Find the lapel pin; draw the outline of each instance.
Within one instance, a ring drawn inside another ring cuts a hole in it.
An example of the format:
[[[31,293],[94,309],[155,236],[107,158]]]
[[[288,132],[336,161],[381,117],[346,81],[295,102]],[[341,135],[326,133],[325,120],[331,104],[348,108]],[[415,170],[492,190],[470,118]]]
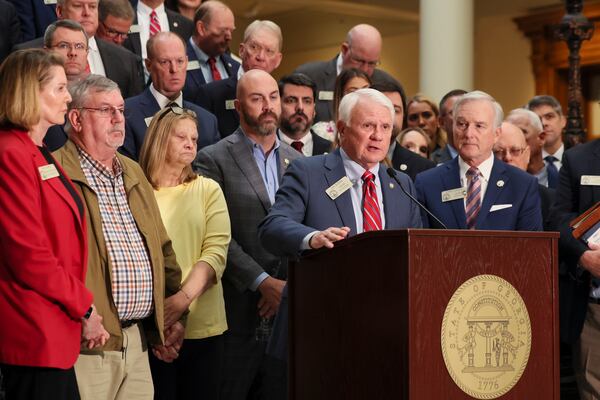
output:
[[[402,171],[406,171],[408,167],[407,166],[406,164],[401,164],[400,166],[400,170]]]
[[[390,190],[391,189],[395,188],[394,187],[394,184],[393,183],[389,183]]]
[[[498,182],[497,180],[497,186],[501,188],[502,187],[503,187],[505,182],[503,180],[499,180]]]
[[[284,162],[286,166],[288,166],[290,162],[288,158],[284,158]]]
[[[178,22],[174,22],[173,25],[174,27],[178,27]]]

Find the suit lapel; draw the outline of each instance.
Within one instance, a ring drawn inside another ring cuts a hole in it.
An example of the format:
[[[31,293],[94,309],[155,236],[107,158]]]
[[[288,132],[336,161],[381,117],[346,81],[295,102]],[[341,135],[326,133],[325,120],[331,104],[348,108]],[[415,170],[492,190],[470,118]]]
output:
[[[232,157],[250,184],[266,211],[268,211],[271,207],[271,203],[262,177],[252,153],[252,150],[246,142],[244,135],[240,129],[238,129],[231,135],[227,139],[231,145],[229,148]]]
[[[600,174],[600,140],[599,140],[595,142],[595,144],[594,155],[596,159],[594,160],[592,168],[593,173],[596,175]],[[599,199],[600,197],[600,186],[592,186],[592,190],[593,198],[595,199]],[[576,183],[580,185],[580,182]]]
[[[141,57],[142,53],[141,44],[140,32],[135,32],[137,33],[132,33],[128,35],[128,40],[129,40],[134,53],[139,55]],[[137,16],[137,12],[134,12],[134,20],[132,26],[135,25],[140,26],[138,23]],[[134,6],[134,10],[136,10],[136,6]]]
[[[506,165],[494,158],[493,165],[485,194],[483,199],[481,208],[476,220],[476,229],[480,229],[488,215],[491,208],[495,203],[497,198],[503,189],[507,184],[509,180],[509,176],[505,176]],[[501,186],[497,185],[501,179],[505,183]]]
[[[140,109],[146,118],[154,116],[160,109],[158,102],[156,100],[148,87],[144,92],[140,100]],[[145,120],[143,124],[146,124]]]
[[[397,191],[402,189],[397,188],[397,184],[390,178],[386,171],[385,165],[380,164],[378,175],[380,181],[383,198],[385,221],[384,229],[393,229],[401,225],[399,221],[401,213],[405,212],[410,210],[401,210],[397,208],[394,209],[394,200]],[[404,189],[408,191],[408,188]]]
[[[448,170],[447,174],[442,174],[442,191],[454,189],[461,187],[460,176],[460,172],[458,162],[458,158],[457,158],[437,168],[447,168]],[[455,219],[456,226],[460,229],[466,229],[466,217],[463,198],[446,202],[450,208]]]
[[[188,70],[186,79],[191,78],[196,86],[201,86],[206,84],[201,68],[198,65],[198,68],[193,70]],[[189,62],[194,61],[198,61],[196,62],[200,63],[190,41],[193,39],[190,39],[186,44],[188,58]]]
[[[330,187],[346,175],[339,149],[325,156],[325,177],[329,188]],[[350,190],[347,190],[334,200],[344,226],[347,226],[351,228],[351,234],[354,235],[357,231],[355,217],[354,217],[352,200]]]

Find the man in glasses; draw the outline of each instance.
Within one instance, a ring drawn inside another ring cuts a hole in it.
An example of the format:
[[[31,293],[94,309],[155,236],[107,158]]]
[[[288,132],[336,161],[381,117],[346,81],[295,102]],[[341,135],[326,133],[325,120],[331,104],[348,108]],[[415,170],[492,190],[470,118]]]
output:
[[[117,45],[121,46],[127,38],[134,18],[134,11],[128,0],[101,0],[98,5],[99,19],[99,23],[96,35],[99,38],[113,43]]]
[[[501,130],[497,141],[494,146],[493,151],[496,158],[527,172],[531,151],[523,131],[516,125],[510,122],[504,121],[501,126]],[[549,209],[554,200],[555,195],[555,191],[544,186],[545,185],[538,184],[542,210],[542,215],[544,223],[544,230],[550,230],[549,215]]]
[[[461,96],[454,105],[453,120],[454,143],[458,152],[458,157],[437,167],[418,174],[415,183],[419,200],[450,229],[515,230],[535,231],[542,230],[542,217],[540,209],[540,199],[537,180],[527,173],[494,158],[492,150],[501,131],[503,112],[499,103],[488,94],[480,91],[474,91]],[[429,216],[422,213],[424,227],[440,228],[439,224]]]
[[[380,64],[380,56],[382,45],[381,35],[375,27],[365,24],[359,24],[350,29],[341,45],[340,53],[330,61],[324,61],[312,62],[301,65],[294,72],[306,73],[317,85],[317,95],[318,99],[315,122],[333,120],[333,94],[336,77],[343,69],[352,68],[357,68],[363,71],[375,81],[386,78],[387,74],[375,68]]]
[[[191,101],[204,107],[216,115],[222,137],[232,134],[240,125],[240,116],[235,106],[236,92],[238,81],[244,73],[253,69],[259,69],[271,74],[279,65],[283,56],[281,52],[283,41],[280,27],[272,21],[266,20],[255,20],[246,28],[242,42],[239,47],[239,53],[243,63],[236,73],[227,79],[212,82],[198,88],[196,96]]]
[[[186,100],[194,101],[197,96],[197,91],[199,87],[208,83],[221,80],[236,75],[241,64],[228,54],[229,47],[235,27],[235,21],[233,13],[228,6],[217,0],[212,0],[203,2],[197,10],[194,19],[195,27],[192,37],[188,40],[187,53],[189,60],[188,71],[184,93]]]
[[[182,91],[186,78],[187,59],[184,40],[176,34],[171,32],[162,32],[156,34],[147,42],[148,54],[146,65],[153,82],[139,95],[126,100],[125,105],[128,112],[126,119],[126,133],[125,142],[120,151],[134,160],[138,160],[140,150],[145,136],[146,130],[153,116],[160,110],[166,107],[174,107],[190,109],[197,114],[198,140],[198,149],[218,141],[220,137],[218,130],[216,117],[206,110],[190,102],[183,100]]]
[[[124,102],[117,84],[103,76],[91,75],[71,88],[72,101],[69,105],[67,130],[70,139],[55,155],[71,179],[83,201],[87,218],[88,262],[86,285],[93,293],[95,307],[111,337],[105,345],[92,351],[81,351],[75,366],[78,386],[82,399],[110,399],[153,398],[153,387],[147,352],[149,347],[159,359],[172,360],[177,357],[185,329],[179,320],[170,326],[164,326],[164,298],[179,292],[181,273],[170,241],[164,228],[152,188],[138,164],[116,152],[124,139]]]

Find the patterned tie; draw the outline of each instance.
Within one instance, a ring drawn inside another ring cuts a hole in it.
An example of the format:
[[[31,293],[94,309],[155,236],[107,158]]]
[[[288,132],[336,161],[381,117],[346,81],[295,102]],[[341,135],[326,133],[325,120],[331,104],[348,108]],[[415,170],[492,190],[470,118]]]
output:
[[[299,141],[293,141],[291,144],[292,147],[299,152],[302,153],[303,146],[304,146],[303,142]]]
[[[161,32],[161,28],[160,23],[155,10],[152,10],[151,14],[150,15],[150,37],[151,37],[160,32]]]
[[[466,203],[466,220],[468,229],[475,229],[476,220],[481,207],[481,198],[480,200],[481,185],[479,171],[476,167],[470,167],[466,174],[468,182],[467,198]]]
[[[558,170],[554,162],[559,160],[555,156],[549,155],[544,158],[545,162],[546,160],[546,164],[548,179],[548,187],[554,189],[558,187],[559,174]]]
[[[210,57],[208,60],[208,64],[209,64],[213,80],[214,81],[218,81],[222,79],[221,75],[216,66],[216,60],[214,57]]]
[[[382,223],[381,218],[375,183],[374,182],[374,174],[367,170],[362,176],[363,184],[363,231],[365,232],[382,229]]]

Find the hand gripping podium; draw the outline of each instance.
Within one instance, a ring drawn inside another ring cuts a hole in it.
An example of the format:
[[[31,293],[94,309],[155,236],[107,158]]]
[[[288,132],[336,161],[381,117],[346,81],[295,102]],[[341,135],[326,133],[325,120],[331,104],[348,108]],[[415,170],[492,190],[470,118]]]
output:
[[[289,267],[289,392],[291,400],[341,399],[346,400],[400,399],[421,400],[444,399],[559,399],[559,341],[557,263],[558,233],[497,231],[429,230],[408,230],[369,232],[338,243],[334,248],[311,252]]]

